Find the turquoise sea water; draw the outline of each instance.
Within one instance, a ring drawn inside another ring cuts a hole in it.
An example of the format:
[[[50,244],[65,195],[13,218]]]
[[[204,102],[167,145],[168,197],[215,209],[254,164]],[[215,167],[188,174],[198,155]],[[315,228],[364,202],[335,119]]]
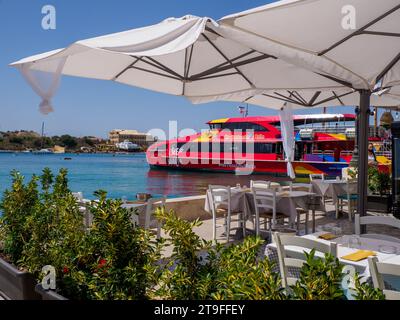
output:
[[[126,197],[129,201],[135,199],[137,193],[142,192],[150,193],[154,196],[165,195],[169,197],[177,197],[204,194],[209,184],[228,185],[234,186],[238,183],[248,186],[250,179],[257,179],[253,176],[237,176],[233,174],[158,170],[150,170],[144,153],[130,154],[54,154],[38,155],[26,153],[0,153],[0,194],[11,185],[10,171],[14,169],[19,171],[28,179],[34,174],[40,174],[44,167],[48,167],[55,172],[62,168],[67,168],[69,173],[70,189],[75,192],[82,191],[85,198],[93,199],[93,192],[99,189],[107,190],[109,197],[116,198]],[[73,159],[65,161],[66,156]]]

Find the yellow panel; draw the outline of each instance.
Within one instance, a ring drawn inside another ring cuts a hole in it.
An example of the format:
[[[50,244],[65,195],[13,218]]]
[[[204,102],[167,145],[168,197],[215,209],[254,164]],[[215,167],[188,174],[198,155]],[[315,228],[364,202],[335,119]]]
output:
[[[342,134],[328,134],[330,135],[336,139],[339,140],[347,140],[346,135]]]
[[[213,138],[218,135],[218,131],[209,131],[211,132],[206,132],[202,134],[202,135],[197,138],[192,141],[194,142],[210,142],[212,138]]]
[[[376,156],[376,159],[378,163],[383,164],[391,164],[391,162],[387,157],[383,156]]]
[[[223,119],[219,119],[213,120],[210,122],[211,124],[220,123],[225,123],[230,119],[228,118],[221,118]]]

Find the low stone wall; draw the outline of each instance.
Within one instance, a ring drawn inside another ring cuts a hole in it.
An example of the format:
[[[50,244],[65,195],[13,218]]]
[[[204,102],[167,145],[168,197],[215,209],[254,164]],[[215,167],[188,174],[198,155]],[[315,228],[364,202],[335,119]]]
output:
[[[201,220],[207,220],[212,218],[211,214],[204,210],[205,200],[205,195],[201,196],[194,196],[178,198],[171,199],[167,199],[166,204],[166,210],[174,210],[179,217],[188,221],[193,221],[198,218]]]

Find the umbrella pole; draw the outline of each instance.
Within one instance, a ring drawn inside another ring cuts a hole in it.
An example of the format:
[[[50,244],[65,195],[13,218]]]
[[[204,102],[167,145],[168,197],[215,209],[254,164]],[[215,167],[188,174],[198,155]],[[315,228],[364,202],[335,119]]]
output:
[[[369,131],[370,101],[371,92],[368,90],[360,90],[360,99],[359,118],[358,122],[359,130],[358,145],[359,149],[358,166],[358,191],[357,212],[362,216],[366,215],[367,192],[368,182],[368,135]]]

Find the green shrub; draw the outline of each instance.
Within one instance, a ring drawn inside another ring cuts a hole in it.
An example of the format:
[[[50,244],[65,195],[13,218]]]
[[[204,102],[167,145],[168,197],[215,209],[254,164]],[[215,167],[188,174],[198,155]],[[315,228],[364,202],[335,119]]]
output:
[[[391,185],[391,175],[388,173],[379,170],[376,166],[370,166],[368,169],[368,186],[369,190],[373,193],[382,195],[390,193]]]
[[[294,286],[291,286],[291,296],[293,299],[308,300],[335,300],[344,298],[344,293],[341,284],[343,277],[343,265],[339,263],[338,259],[329,254],[325,254],[325,259],[315,257],[315,251],[314,249],[309,253],[305,252],[306,258],[306,262],[301,269],[300,274],[300,278]]]
[[[60,292],[73,299],[96,299],[107,300],[146,299],[148,292],[156,284],[158,277],[158,267],[156,263],[160,258],[161,244],[155,241],[154,236],[141,228],[136,228],[131,220],[130,213],[125,209],[121,208],[122,201],[106,199],[106,192],[98,192],[98,202],[93,202],[91,209],[93,216],[93,224],[81,241],[75,257],[68,262],[62,269],[62,277],[59,282]]]
[[[274,263],[270,262],[267,258],[259,259],[258,257],[264,241],[259,238],[253,237],[247,237],[242,243],[228,246],[216,251],[219,254],[212,265],[215,272],[216,291],[210,295],[213,299],[224,300],[281,300],[286,299],[283,288],[281,286],[281,282],[279,274],[273,271]]]
[[[382,291],[383,290],[373,288],[372,286],[365,282],[361,284],[360,278],[356,273],[355,280],[355,294],[353,294],[353,297],[357,300],[385,300],[385,297]]]
[[[284,295],[280,285],[279,276],[271,271],[274,264],[265,259],[259,262],[257,257],[263,243],[262,239],[250,237],[246,238],[242,244],[225,246],[219,245],[212,247],[212,242],[207,242],[194,233],[193,228],[201,225],[200,221],[188,222],[177,217],[173,211],[167,212],[163,209],[159,209],[156,216],[164,222],[164,229],[171,238],[167,240],[173,247],[173,253],[160,278],[160,288],[155,294],[164,299],[188,300],[221,299],[283,299]]]
[[[30,231],[31,235],[29,241],[26,242],[23,251],[23,256],[20,261],[20,265],[32,273],[38,278],[40,278],[42,266],[51,265],[58,271],[76,256],[79,247],[85,234],[83,214],[80,211],[75,198],[68,188],[67,170],[61,169],[55,179],[49,169],[44,169],[40,178],[42,191],[40,195],[40,200],[34,211],[26,221],[26,226]]]
[[[200,221],[189,222],[177,217],[173,211],[168,212],[163,208],[157,209],[156,214],[169,238],[156,240],[152,233],[134,225],[131,219],[131,213],[121,207],[121,201],[108,199],[105,190],[94,193],[99,198],[88,205],[94,220],[89,228],[85,228],[83,216],[68,186],[67,171],[62,169],[55,178],[49,169],[44,169],[40,177],[35,176],[25,185],[23,177],[16,172],[12,172],[13,181],[11,189],[5,192],[0,207],[3,212],[0,227],[0,240],[3,244],[0,252],[14,264],[33,273],[40,282],[42,266],[51,265],[56,269],[58,293],[73,299],[151,299],[200,300],[212,299],[223,300],[281,300],[285,299],[308,300],[327,300],[346,299],[341,285],[343,278],[343,265],[331,255],[325,255],[324,259],[316,258],[314,249],[306,257],[306,261],[300,272],[300,277],[296,284],[286,291],[281,286],[280,274],[273,271],[275,264],[266,258],[260,258],[259,252],[263,249],[264,241],[256,237],[248,237],[238,244],[216,245],[199,237],[192,229],[201,225]],[[358,276],[355,280],[354,298],[359,300],[384,299],[383,293],[360,281]],[[161,252],[168,246],[173,246],[172,256],[162,258]]]
[[[3,247],[3,253],[9,261],[15,265],[17,265],[22,257],[23,249],[27,242],[29,242],[31,237],[31,230],[27,227],[27,222],[36,211],[39,204],[39,196],[37,188],[38,177],[33,176],[29,183],[25,185],[24,182],[24,177],[16,171],[12,171],[12,185],[11,189],[5,191],[0,205],[0,210],[4,213],[0,218],[0,224]]]

